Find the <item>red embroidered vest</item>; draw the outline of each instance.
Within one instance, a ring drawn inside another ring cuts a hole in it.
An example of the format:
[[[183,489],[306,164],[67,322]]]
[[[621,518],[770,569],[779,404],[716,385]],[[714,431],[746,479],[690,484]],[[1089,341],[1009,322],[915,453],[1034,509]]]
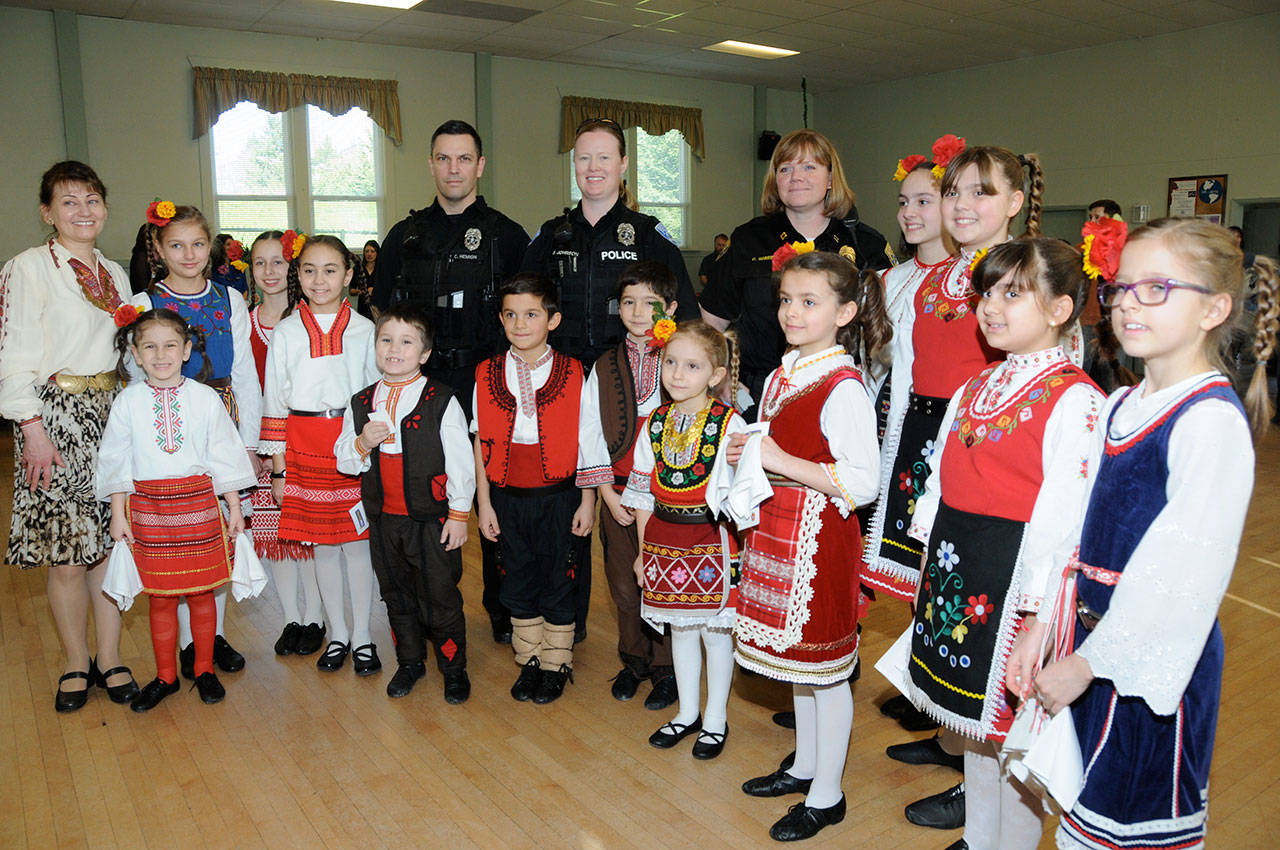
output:
[[[972,513],[1024,522],[1029,521],[1043,482],[1043,444],[1046,425],[1055,405],[1072,385],[1091,381],[1084,371],[1069,363],[1055,363],[993,412],[983,415],[971,410],[975,397],[996,367],[990,367],[969,381],[965,388],[945,446],[941,464],[942,498],[952,508]]]
[[[733,413],[732,409],[718,400],[713,400],[701,425],[696,419],[692,427],[698,429],[692,452],[682,466],[672,466],[667,463],[662,447],[666,426],[672,414],[671,402],[657,408],[647,421],[646,434],[652,445],[655,463],[650,479],[650,491],[656,501],[666,507],[680,509],[706,508],[706,489],[725,430]]]
[[[815,381],[783,404],[781,408],[771,416],[762,413],[761,420],[767,419],[772,423],[769,433],[782,450],[797,457],[817,463],[832,463],[835,459],[819,427],[820,418],[823,406],[836,385],[845,380],[851,379],[862,383],[861,377],[856,369],[840,366],[825,377]],[[765,394],[767,399],[773,386],[769,386]],[[780,373],[774,372],[774,380],[778,377]]]
[[[538,446],[544,484],[554,484],[573,477],[577,467],[580,404],[584,370],[578,360],[556,351],[554,355],[550,374],[546,382],[535,394],[539,440]],[[510,472],[511,440],[517,408],[517,400],[505,384],[505,354],[486,359],[476,367],[476,408],[477,430],[486,476],[496,486],[505,486]]]
[[[980,330],[974,307],[976,296],[969,286],[970,274],[969,269],[959,270],[956,265],[967,260],[956,258],[932,269],[916,293],[912,341],[914,352],[912,370],[913,392],[922,396],[949,399],[958,387],[990,363],[1003,359],[1002,353],[988,346]],[[959,273],[965,294],[959,298],[952,298],[945,292],[944,283],[948,277]]]

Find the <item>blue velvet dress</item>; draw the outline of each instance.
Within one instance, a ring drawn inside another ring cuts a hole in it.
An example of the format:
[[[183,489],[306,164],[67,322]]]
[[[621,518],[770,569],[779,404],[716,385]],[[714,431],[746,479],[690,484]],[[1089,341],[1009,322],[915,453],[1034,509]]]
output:
[[[1146,848],[1177,850],[1203,846],[1208,785],[1222,675],[1224,651],[1221,630],[1216,620],[1175,714],[1158,716],[1140,696],[1121,696],[1111,681],[1097,678],[1071,708],[1082,752],[1085,774],[1084,789],[1072,810],[1063,816],[1057,835],[1058,847],[1139,850]],[[1112,440],[1111,423],[1123,399],[1113,406],[1107,421],[1106,442],[1084,522],[1079,561],[1102,570],[1122,573],[1141,539],[1166,505],[1169,441],[1177,421],[1197,403],[1210,399],[1226,400],[1245,415],[1229,381],[1219,376],[1198,385],[1144,431],[1119,443]],[[1080,573],[1076,586],[1077,598],[1099,615],[1107,612],[1115,586]],[[1078,649],[1090,632],[1077,620],[1074,645]]]

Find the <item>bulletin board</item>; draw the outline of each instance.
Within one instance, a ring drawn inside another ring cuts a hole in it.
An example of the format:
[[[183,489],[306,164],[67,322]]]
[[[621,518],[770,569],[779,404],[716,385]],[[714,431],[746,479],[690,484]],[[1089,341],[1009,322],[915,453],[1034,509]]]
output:
[[[1202,218],[1218,224],[1223,223],[1226,206],[1227,174],[1170,178],[1168,182],[1168,200],[1167,215],[1174,217],[1191,217]]]

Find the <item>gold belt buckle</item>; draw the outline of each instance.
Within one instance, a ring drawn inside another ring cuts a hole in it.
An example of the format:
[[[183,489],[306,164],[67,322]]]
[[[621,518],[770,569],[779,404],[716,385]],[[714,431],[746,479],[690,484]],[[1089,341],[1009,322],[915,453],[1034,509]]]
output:
[[[1096,626],[1102,617],[1087,605],[1082,599],[1077,598],[1076,603],[1076,610],[1078,618],[1080,622],[1086,631],[1092,631]]]
[[[90,389],[101,390],[110,390],[115,388],[117,383],[117,375],[113,372],[103,372],[88,376],[63,373],[59,372],[53,377],[53,381],[64,391],[71,394],[81,394]]]

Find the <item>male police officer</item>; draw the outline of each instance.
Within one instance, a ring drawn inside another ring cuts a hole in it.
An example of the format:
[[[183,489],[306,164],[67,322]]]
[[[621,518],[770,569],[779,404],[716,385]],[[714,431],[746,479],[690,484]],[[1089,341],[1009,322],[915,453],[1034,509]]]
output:
[[[462,120],[447,120],[432,135],[430,169],[436,185],[436,198],[428,208],[414,212],[393,226],[384,239],[377,265],[372,299],[374,306],[382,310],[395,301],[408,300],[428,310],[436,337],[426,372],[451,387],[469,418],[476,364],[501,350],[503,341],[495,298],[498,284],[518,271],[530,239],[520,225],[488,205],[477,193],[477,182],[486,168],[481,139],[474,127]],[[508,642],[511,630],[509,614],[498,601],[500,579],[496,562],[496,547],[481,539],[484,562],[484,606],[490,615],[495,641]]]

